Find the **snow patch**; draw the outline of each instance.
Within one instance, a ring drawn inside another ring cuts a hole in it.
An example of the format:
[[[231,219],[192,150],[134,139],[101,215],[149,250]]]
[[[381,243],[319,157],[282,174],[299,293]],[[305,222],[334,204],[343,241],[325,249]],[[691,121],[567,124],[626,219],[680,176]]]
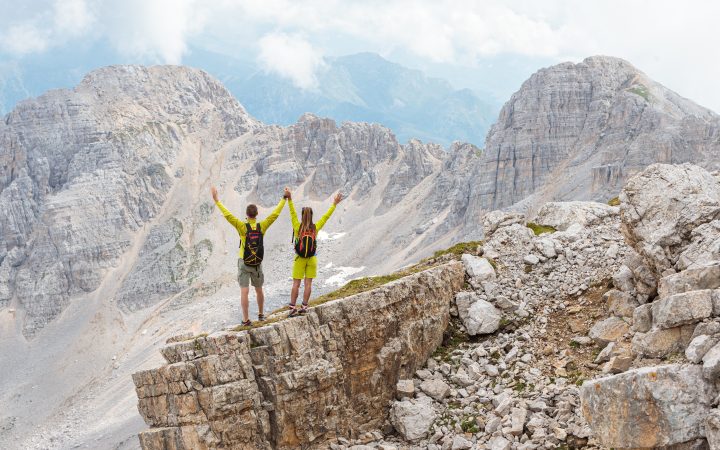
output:
[[[329,241],[333,240],[337,240],[341,238],[346,234],[345,232],[329,233],[322,230],[321,229],[318,233],[317,238],[319,241],[323,241],[327,240]]]
[[[325,280],[324,285],[328,286],[339,286],[343,285],[348,282],[351,276],[364,270],[366,266],[356,267],[344,267],[338,266],[333,269],[338,272]]]

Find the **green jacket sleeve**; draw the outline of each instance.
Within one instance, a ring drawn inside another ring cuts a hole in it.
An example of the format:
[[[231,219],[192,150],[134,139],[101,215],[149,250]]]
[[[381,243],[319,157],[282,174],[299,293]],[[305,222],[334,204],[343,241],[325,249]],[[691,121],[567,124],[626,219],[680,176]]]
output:
[[[262,231],[264,234],[267,230],[274,222],[280,214],[282,210],[285,205],[286,199],[283,198],[276,207],[264,220],[260,222]]]
[[[332,204],[328,210],[321,218],[316,224],[316,230],[319,231],[321,230],[327,221],[336,209],[336,204]]]
[[[242,221],[237,218],[228,210],[225,207],[220,201],[217,201],[216,204],[221,211],[226,220],[232,225],[236,228],[241,237],[246,234],[246,228],[243,221]]]
[[[292,226],[295,233],[296,234],[298,233],[300,225],[300,223],[298,220],[297,214],[292,200],[288,200],[288,203],[290,214]]]

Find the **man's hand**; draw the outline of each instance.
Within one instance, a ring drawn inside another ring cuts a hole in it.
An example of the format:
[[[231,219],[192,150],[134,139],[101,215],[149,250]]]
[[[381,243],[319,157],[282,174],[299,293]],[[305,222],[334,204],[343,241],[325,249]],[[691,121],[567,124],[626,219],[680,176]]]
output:
[[[212,199],[213,197],[214,202],[218,202],[219,200],[218,192],[215,186],[212,186],[211,189]]]
[[[292,199],[292,195],[290,190],[289,187],[285,187],[284,192],[284,193],[283,197],[288,200],[290,200]]]
[[[336,205],[340,203],[343,199],[343,194],[339,192],[338,192],[334,198],[334,204]]]

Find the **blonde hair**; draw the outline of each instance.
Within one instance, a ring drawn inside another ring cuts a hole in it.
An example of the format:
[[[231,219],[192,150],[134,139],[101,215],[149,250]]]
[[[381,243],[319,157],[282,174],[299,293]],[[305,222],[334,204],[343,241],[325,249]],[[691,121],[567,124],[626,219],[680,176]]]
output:
[[[304,231],[310,231],[315,232],[315,225],[312,220],[313,213],[312,208],[308,207],[303,207],[301,211],[301,223],[297,234],[301,237]]]

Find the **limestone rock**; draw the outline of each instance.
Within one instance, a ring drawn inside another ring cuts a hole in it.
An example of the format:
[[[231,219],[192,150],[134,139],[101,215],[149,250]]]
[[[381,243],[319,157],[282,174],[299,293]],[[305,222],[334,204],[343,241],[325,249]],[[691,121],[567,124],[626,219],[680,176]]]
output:
[[[603,219],[610,216],[619,214],[619,208],[600,203],[594,202],[569,201],[567,202],[548,202],[542,206],[533,221],[540,224],[551,226],[559,230],[563,231],[567,229],[573,224],[579,224],[583,226],[587,226],[598,223]]]
[[[462,436],[457,435],[453,438],[451,450],[466,450],[472,448],[473,442],[469,440]]]
[[[138,409],[151,429],[142,433],[141,442],[162,442],[165,436],[178,436],[179,442],[197,442],[197,445],[177,444],[179,449],[199,448],[204,446],[289,449],[309,445],[319,446],[329,440],[380,428],[388,416],[388,405],[396,395],[396,382],[411,378],[441,342],[449,316],[449,306],[455,292],[462,288],[465,275],[461,262],[450,262],[369,291],[313,308],[305,316],[239,332],[227,331],[171,344],[162,351],[169,365],[133,374],[138,399]],[[398,431],[410,439],[420,439],[436,418],[432,406],[419,400],[395,402],[390,418]],[[197,430],[208,426],[224,433],[198,434]],[[374,314],[368,316],[366,307],[372,303]],[[267,411],[273,411],[272,421]]]
[[[616,316],[632,318],[635,310],[639,305],[635,297],[625,292],[613,289],[604,294],[603,298],[606,302],[609,312]]]
[[[705,435],[709,445],[710,449],[713,450],[720,448],[720,410],[714,408],[709,414],[705,422]]]
[[[487,259],[468,254],[462,254],[462,260],[465,266],[466,271],[471,278],[476,278],[479,282],[492,281],[496,279],[496,274],[494,269]]]
[[[686,269],[682,271],[662,278],[659,282],[658,289],[658,293],[660,297],[668,297],[680,293],[697,290],[712,289],[720,287],[720,261],[712,261],[711,263],[691,268]]]
[[[632,330],[638,332],[645,333],[651,330],[652,324],[652,304],[645,304],[637,307],[633,312],[633,321]]]
[[[490,303],[484,300],[478,299],[470,306],[465,317],[461,314],[461,317],[469,335],[488,334],[495,332],[499,328],[501,317],[501,312]]]
[[[702,378],[702,369],[698,366],[667,365],[633,370],[617,375],[585,382],[581,389],[582,412],[597,437],[605,447],[626,448],[647,448],[671,445],[685,442],[702,437],[704,424],[717,392],[716,388]]]
[[[401,399],[405,397],[413,397],[415,393],[415,388],[413,379],[402,379],[397,382],[396,386],[397,398]]]
[[[450,386],[442,380],[436,379],[430,379],[422,382],[419,387],[426,394],[436,400],[441,400],[447,396],[450,392]]]
[[[629,325],[623,320],[613,316],[598,322],[594,324],[589,333],[589,337],[593,339],[598,345],[604,346],[611,342],[620,340],[630,329]]]
[[[653,322],[656,327],[662,329],[671,328],[686,324],[695,323],[712,315],[713,311],[712,294],[712,290],[699,290],[678,294],[653,302],[652,307]]]
[[[710,380],[715,381],[720,373],[720,344],[716,344],[708,350],[702,358],[702,364],[703,374],[706,378]]]
[[[632,339],[632,351],[636,354],[648,357],[657,358],[661,358],[675,352],[683,352],[689,343],[691,339],[693,331],[693,325],[685,325],[678,327],[666,329],[651,330],[646,333],[636,333]]]
[[[621,214],[623,224],[622,230],[628,242],[650,265],[657,275],[675,266],[680,255],[689,246],[691,234],[695,228],[712,221],[720,217],[720,184],[710,173],[699,167],[688,164],[678,165],[654,164],[631,178],[623,189],[621,197],[623,203]]]
[[[431,425],[433,424],[437,417],[430,404],[421,400],[404,400],[406,401],[395,402],[390,412],[390,420],[394,427],[403,438],[411,442],[419,440],[427,436]]]
[[[483,231],[485,238],[489,238],[497,229],[515,224],[525,224],[525,218],[522,214],[514,212],[499,210],[487,212],[483,218]]]
[[[710,349],[714,347],[718,343],[718,339],[714,337],[706,335],[700,335],[692,339],[685,352],[685,355],[688,360],[696,364],[700,362]]]

